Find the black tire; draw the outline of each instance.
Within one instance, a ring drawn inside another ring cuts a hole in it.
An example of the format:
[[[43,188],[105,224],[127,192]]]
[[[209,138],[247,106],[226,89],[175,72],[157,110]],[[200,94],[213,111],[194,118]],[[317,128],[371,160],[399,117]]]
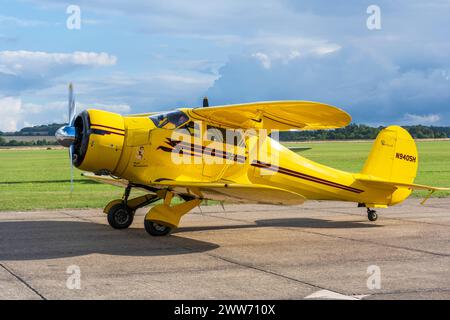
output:
[[[107,215],[107,217],[109,225],[115,229],[125,229],[129,227],[132,223],[134,218],[134,211],[127,207],[122,203],[120,203],[111,207]]]
[[[368,210],[367,213],[369,221],[376,221],[378,217],[378,216],[375,210]]]
[[[169,227],[155,222],[150,220],[144,220],[144,225],[146,232],[153,236],[165,236],[169,234],[172,230],[173,229]]]

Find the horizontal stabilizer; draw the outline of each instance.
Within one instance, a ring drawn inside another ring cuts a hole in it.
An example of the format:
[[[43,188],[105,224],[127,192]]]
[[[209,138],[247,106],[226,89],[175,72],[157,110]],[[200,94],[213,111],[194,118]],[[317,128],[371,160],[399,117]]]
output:
[[[403,187],[412,189],[416,190],[439,191],[443,191],[450,190],[450,188],[436,187],[425,185],[409,183],[405,183],[385,180],[379,179],[375,177],[365,176],[360,175],[356,177],[357,181],[376,187],[383,188],[390,188],[395,189],[393,188]]]

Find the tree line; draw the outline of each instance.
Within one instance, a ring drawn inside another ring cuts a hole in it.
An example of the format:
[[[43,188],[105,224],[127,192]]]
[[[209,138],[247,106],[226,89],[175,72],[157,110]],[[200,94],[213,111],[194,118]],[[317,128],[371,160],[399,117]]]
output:
[[[295,131],[280,132],[280,141],[298,141],[321,140],[358,140],[375,139],[376,135],[385,127],[373,127],[361,124],[351,124],[346,127],[332,130]],[[39,136],[53,136],[58,128],[64,124],[51,124],[24,128],[19,131],[15,132],[0,133],[0,146],[38,146],[55,145],[56,141],[48,141],[45,139],[39,139]],[[415,138],[421,139],[428,138],[432,139],[441,138],[450,138],[450,127],[427,126],[421,125],[415,125],[413,126],[403,126]],[[3,138],[9,136],[32,136],[38,139],[31,141],[23,141],[11,140],[7,141]]]
[[[57,141],[48,141],[45,139],[39,140],[41,139],[29,141],[19,141],[14,139],[10,140],[7,141],[6,139],[1,136],[0,137],[0,147],[10,147],[31,146],[52,146],[57,145]]]
[[[384,127],[382,126],[374,127],[358,124],[351,124],[346,127],[337,129],[329,130],[297,131],[290,131],[280,132],[280,141],[298,141],[321,140],[358,140],[375,139],[378,134]],[[450,127],[441,127],[418,125],[412,126],[403,126],[414,138],[421,139],[425,139],[450,138]]]

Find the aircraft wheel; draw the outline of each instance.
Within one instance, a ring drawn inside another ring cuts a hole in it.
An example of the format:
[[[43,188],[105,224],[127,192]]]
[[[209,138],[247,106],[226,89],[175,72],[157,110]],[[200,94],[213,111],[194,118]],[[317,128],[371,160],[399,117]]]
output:
[[[112,206],[107,215],[108,222],[110,226],[116,229],[125,229],[129,227],[132,223],[134,218],[134,214],[135,212],[128,207],[127,207],[122,203],[120,203],[113,206]]]
[[[169,227],[155,222],[150,220],[144,220],[144,225],[146,232],[153,236],[164,236],[169,234],[172,230],[173,229]]]
[[[376,221],[378,217],[378,216],[375,210],[369,209],[367,210],[368,218],[371,221]]]

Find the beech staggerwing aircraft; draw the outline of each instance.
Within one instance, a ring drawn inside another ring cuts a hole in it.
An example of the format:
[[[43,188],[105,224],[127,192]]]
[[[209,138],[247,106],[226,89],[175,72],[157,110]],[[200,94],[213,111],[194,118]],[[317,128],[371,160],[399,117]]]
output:
[[[151,207],[145,217],[144,225],[147,232],[154,236],[166,235],[179,225],[181,217],[207,199],[223,202],[292,205],[302,204],[306,200],[336,200],[353,202],[367,209],[368,220],[373,221],[377,219],[376,208],[386,208],[400,203],[408,197],[413,189],[428,190],[430,194],[436,191],[449,189],[414,184],[418,166],[418,154],[414,140],[406,130],[398,126],[388,126],[379,133],[361,172],[353,173],[335,169],[309,160],[279,143],[274,137],[278,131],[297,130],[316,130],[340,128],[349,124],[352,118],[343,110],[323,103],[304,101],[272,101],[210,107],[205,99],[203,107],[182,108],[171,111],[124,116],[106,111],[90,109],[76,115],[72,84],[69,89],[69,123],[57,131],[56,136],[59,143],[68,148],[72,165],[85,172],[85,176],[97,181],[126,188],[123,198],[110,201],[104,209],[109,223],[113,228],[122,229],[129,227],[133,221],[135,211],[159,200],[163,201]],[[134,187],[146,192],[130,200],[130,193]]]

